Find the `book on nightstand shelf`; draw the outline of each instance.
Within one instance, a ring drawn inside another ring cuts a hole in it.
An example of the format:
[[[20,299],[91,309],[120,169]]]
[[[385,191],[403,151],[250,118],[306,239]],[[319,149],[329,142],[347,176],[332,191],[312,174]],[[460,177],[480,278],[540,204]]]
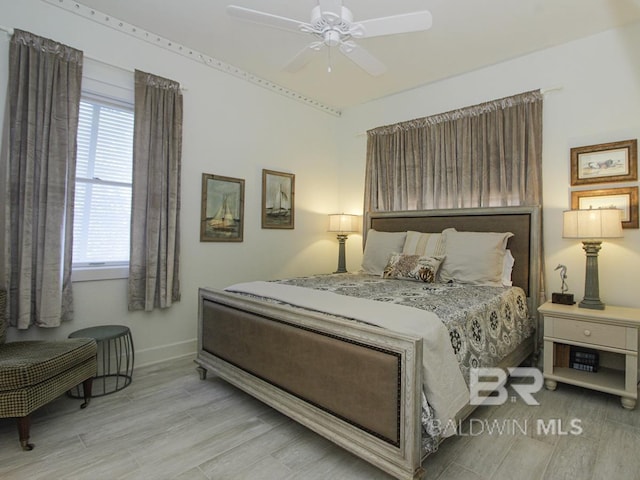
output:
[[[591,372],[597,372],[599,364],[599,353],[595,350],[579,347],[572,346],[570,350],[570,366],[574,369]]]
[[[583,371],[592,372],[597,372],[599,364],[599,355],[596,350],[564,344],[556,343],[554,346],[554,366],[557,367],[571,368]]]

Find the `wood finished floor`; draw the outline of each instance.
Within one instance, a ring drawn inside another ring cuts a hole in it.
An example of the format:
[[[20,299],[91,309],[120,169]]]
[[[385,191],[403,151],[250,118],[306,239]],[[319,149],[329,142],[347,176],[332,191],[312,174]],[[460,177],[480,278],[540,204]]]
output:
[[[32,452],[23,452],[19,447],[15,422],[10,419],[0,419],[0,479],[19,479],[106,479],[180,479],[197,480],[258,479],[262,480],[391,479],[387,475],[210,374],[206,381],[200,381],[191,359],[180,359],[135,370],[133,383],[125,390],[93,400],[86,410],[79,410],[80,401],[63,396],[34,414],[31,439],[37,446]],[[426,479],[455,480],[547,479],[614,480],[640,479],[640,412],[623,410],[617,397],[563,385],[554,392],[544,390],[536,395],[541,405],[537,407],[527,406],[521,401],[493,407],[480,407],[463,426],[463,435],[446,440],[438,452],[425,461]],[[582,435],[538,435],[535,426],[537,420],[561,419],[564,432],[569,431],[571,419],[581,419]],[[504,434],[489,433],[487,424],[507,428]]]

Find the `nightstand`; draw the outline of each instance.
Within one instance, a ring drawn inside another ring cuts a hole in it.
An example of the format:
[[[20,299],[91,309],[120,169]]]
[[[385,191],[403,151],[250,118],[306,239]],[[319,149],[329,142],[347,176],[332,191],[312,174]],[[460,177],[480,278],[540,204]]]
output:
[[[634,410],[638,395],[638,338],[640,327],[640,309],[623,307],[608,306],[603,310],[593,310],[579,307],[575,305],[564,305],[548,302],[537,309],[544,317],[544,370],[545,386],[550,390],[555,390],[558,381],[620,396],[622,407]],[[581,347],[598,351],[601,364],[596,372],[589,372],[558,365],[560,363],[554,354],[557,344]]]

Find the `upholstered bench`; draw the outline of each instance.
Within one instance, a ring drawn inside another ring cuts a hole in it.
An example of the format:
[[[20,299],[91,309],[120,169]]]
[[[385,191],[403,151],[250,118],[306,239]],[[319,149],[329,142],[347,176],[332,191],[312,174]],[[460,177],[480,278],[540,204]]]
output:
[[[84,401],[81,408],[86,407],[90,401],[92,380],[97,368],[96,353],[97,349],[95,340],[86,338],[68,339],[57,341],[24,341],[3,343],[5,327],[4,308],[0,308],[0,418],[17,418],[20,444],[24,450],[31,450],[34,446],[29,443],[30,415],[35,410],[53,400],[78,384],[83,383]],[[0,303],[4,303],[4,299],[0,290]]]

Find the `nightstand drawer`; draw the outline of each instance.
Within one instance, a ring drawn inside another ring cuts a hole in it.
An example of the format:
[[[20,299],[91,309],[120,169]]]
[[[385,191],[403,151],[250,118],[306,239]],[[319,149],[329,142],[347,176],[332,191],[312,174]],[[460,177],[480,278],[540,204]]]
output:
[[[568,340],[586,343],[623,349],[627,349],[627,328],[620,326],[559,318],[553,317],[545,317],[545,320],[552,324],[552,336],[559,339]]]

